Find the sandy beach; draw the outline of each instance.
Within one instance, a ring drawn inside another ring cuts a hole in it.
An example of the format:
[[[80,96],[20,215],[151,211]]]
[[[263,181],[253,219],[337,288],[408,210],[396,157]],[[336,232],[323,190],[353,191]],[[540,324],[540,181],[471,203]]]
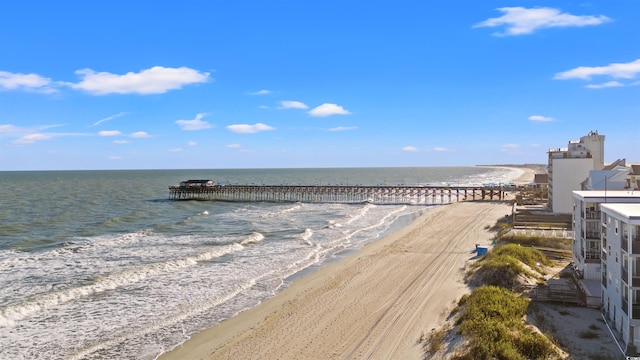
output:
[[[194,336],[173,351],[163,355],[160,359],[343,359],[369,358],[390,359],[420,359],[423,355],[419,340],[421,335],[442,324],[455,303],[468,289],[462,280],[465,263],[474,257],[475,243],[490,244],[492,234],[486,229],[498,219],[510,213],[510,205],[497,202],[462,202],[433,208],[407,226],[384,238],[367,245],[361,251],[298,280],[275,296],[259,305]]]

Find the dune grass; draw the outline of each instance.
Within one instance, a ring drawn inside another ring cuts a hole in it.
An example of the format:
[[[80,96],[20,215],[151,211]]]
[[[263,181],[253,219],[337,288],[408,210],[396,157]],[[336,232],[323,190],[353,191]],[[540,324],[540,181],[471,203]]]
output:
[[[453,358],[457,360],[478,359],[545,359],[554,354],[555,350],[552,343],[542,335],[526,327],[522,320],[527,311],[529,300],[513,293],[505,288],[494,286],[484,286],[474,290],[464,302],[464,308],[460,314],[458,332],[467,335],[469,339],[469,345],[464,354],[457,355]]]
[[[505,287],[511,289],[518,285],[518,276],[526,276],[535,278],[544,273],[542,266],[547,266],[553,264],[543,253],[538,250],[533,248],[523,247],[516,244],[506,244],[497,246],[481,258],[475,265],[469,274],[467,280],[473,284],[478,285],[492,285]],[[526,264],[533,272],[522,265]]]

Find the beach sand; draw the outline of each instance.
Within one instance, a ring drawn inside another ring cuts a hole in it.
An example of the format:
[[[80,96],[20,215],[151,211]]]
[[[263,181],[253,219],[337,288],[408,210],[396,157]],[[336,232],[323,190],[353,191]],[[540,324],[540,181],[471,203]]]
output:
[[[496,220],[512,212],[509,204],[497,202],[462,202],[434,207],[410,224],[386,237],[366,245],[362,250],[300,279],[273,297],[259,305],[196,335],[160,359],[403,359],[422,359],[424,355],[419,340],[422,334],[442,325],[459,298],[470,289],[463,283],[464,265],[474,257],[475,244],[490,244],[493,235],[488,229]]]

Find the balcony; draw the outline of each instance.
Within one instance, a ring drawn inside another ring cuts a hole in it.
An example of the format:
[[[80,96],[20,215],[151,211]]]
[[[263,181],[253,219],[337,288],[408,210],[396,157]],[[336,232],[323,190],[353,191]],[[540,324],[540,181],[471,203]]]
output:
[[[601,252],[598,248],[598,250],[589,250],[585,251],[585,262],[588,263],[600,263],[601,257]]]
[[[593,239],[600,239],[601,237],[601,231],[599,230],[587,229],[586,232],[586,238]]]
[[[640,304],[632,304],[632,319],[640,319]]]
[[[586,214],[585,219],[590,220],[600,220],[601,218],[601,212],[599,211],[587,211]]]

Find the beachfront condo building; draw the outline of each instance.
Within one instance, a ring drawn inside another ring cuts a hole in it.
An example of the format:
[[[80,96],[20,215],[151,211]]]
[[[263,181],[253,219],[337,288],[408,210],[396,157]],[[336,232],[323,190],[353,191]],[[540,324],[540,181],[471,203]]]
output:
[[[602,309],[604,317],[609,327],[615,335],[616,340],[627,355],[635,355],[640,346],[640,203],[629,204],[605,203],[600,206],[601,211],[603,256],[602,263]]]
[[[629,190],[596,190],[592,191],[573,191],[573,214],[572,218],[573,224],[572,260],[579,279],[579,285],[586,298],[587,306],[594,307],[600,307],[602,301],[601,294],[601,285],[603,261],[606,257],[608,251],[602,244],[602,236],[601,205],[617,203],[631,203],[640,204],[640,192]]]
[[[581,137],[580,140],[573,140],[568,143],[568,147],[549,149],[548,154],[548,206],[551,211],[555,213],[571,213],[573,204],[572,197],[572,191],[578,190],[582,190],[582,184],[589,175],[590,170],[600,170],[604,168],[604,147],[605,135],[599,135],[597,131],[591,131],[588,135]]]

